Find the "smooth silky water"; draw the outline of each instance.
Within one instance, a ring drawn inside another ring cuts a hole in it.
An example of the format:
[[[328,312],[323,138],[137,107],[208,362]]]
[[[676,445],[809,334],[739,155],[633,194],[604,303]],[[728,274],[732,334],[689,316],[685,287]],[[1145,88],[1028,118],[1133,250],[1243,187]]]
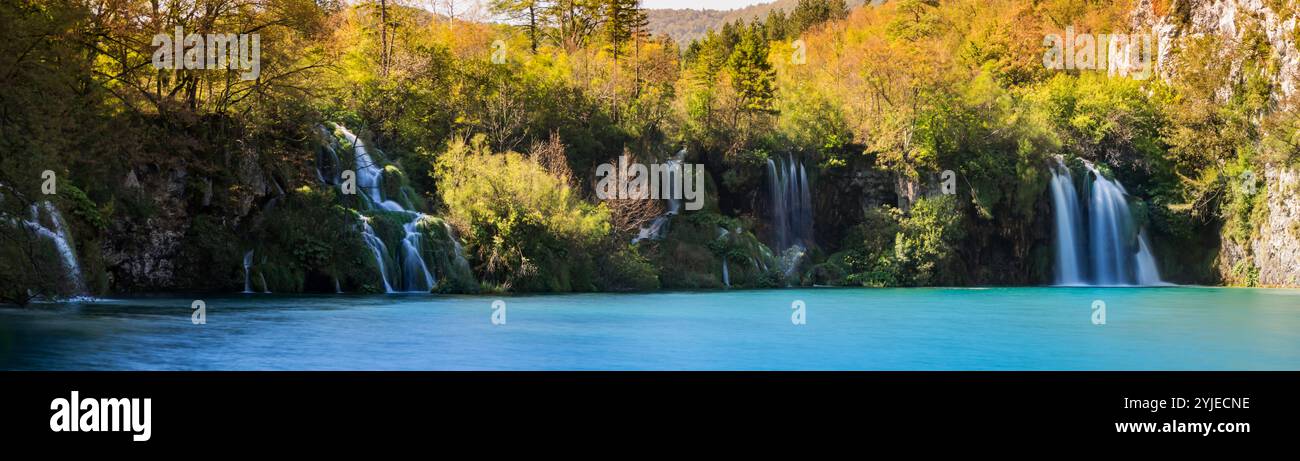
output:
[[[493,297],[417,295],[287,297],[276,295],[205,296],[207,325],[191,324],[191,298],[156,297],[40,305],[26,309],[0,308],[0,369],[178,370],[790,370],[1300,370],[1300,290],[1179,287],[1159,288],[1078,288],[1042,287],[971,289],[814,289],[636,294],[594,294],[500,297],[507,302],[505,325],[491,324]],[[807,324],[793,326],[791,302],[805,301]],[[1106,303],[1106,325],[1093,325],[1092,306],[1096,299]]]

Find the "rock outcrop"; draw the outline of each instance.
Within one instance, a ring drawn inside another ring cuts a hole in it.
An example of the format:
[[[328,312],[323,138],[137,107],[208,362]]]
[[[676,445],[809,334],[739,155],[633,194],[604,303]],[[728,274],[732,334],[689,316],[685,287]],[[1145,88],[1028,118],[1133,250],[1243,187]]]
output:
[[[1253,240],[1254,262],[1258,271],[1258,284],[1265,286],[1300,286],[1300,170],[1269,166],[1265,172],[1268,217],[1260,226],[1258,237]]]
[[[1277,80],[1279,101],[1285,100],[1300,91],[1300,43],[1300,11],[1275,11],[1273,5],[1282,3],[1263,0],[1175,0],[1162,11],[1156,11],[1151,0],[1139,0],[1132,14],[1131,24],[1135,32],[1152,32],[1158,51],[1154,58],[1157,75],[1167,77],[1176,71],[1174,55],[1181,38],[1213,34],[1240,41],[1252,26],[1264,34],[1277,61]]]
[[[1156,74],[1166,78],[1178,70],[1173,57],[1182,38],[1213,34],[1232,40],[1242,40],[1251,29],[1264,35],[1275,63],[1270,70],[1276,86],[1275,101],[1284,108],[1300,91],[1300,17],[1299,11],[1277,11],[1277,6],[1289,3],[1264,0],[1175,0],[1163,11],[1155,11],[1152,0],[1140,0],[1133,11],[1131,24],[1135,31],[1149,31],[1154,35],[1158,51],[1155,60]],[[1236,242],[1226,237],[1221,240],[1217,268],[1221,278],[1226,284],[1300,287],[1300,172],[1291,167],[1270,164],[1264,167],[1265,204],[1267,217],[1256,223],[1249,242]]]

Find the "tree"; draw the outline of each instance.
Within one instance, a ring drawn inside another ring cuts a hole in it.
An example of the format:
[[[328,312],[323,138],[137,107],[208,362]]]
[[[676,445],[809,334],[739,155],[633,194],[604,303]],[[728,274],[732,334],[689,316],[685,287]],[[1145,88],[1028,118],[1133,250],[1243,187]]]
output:
[[[773,110],[773,102],[775,95],[775,80],[776,74],[768,60],[769,48],[762,24],[756,23],[745,29],[729,60],[729,64],[733,79],[733,85],[742,98],[742,104],[745,109],[752,111],[769,112]]]
[[[647,18],[645,13],[639,6],[639,0],[605,0],[603,13],[604,33],[613,58],[613,73],[614,77],[612,111],[616,121],[618,117],[618,91],[617,87],[618,73],[618,65],[621,48],[629,41],[638,37],[641,32],[647,25]]]
[[[539,45],[539,39],[544,29],[548,27],[550,17],[544,13],[551,9],[550,1],[542,0],[493,0],[490,7],[493,12],[514,22],[528,34],[532,51],[536,52]]]
[[[557,0],[544,11],[552,27],[547,29],[555,42],[570,52],[575,51],[585,46],[599,29],[601,24],[601,11],[603,7],[601,0]]]
[[[765,25],[769,40],[783,40],[790,36],[788,29],[790,25],[790,20],[784,9],[776,9],[767,16]]]
[[[790,24],[793,30],[786,30],[793,36],[797,35],[810,29],[815,26],[829,21],[842,19],[848,16],[848,9],[844,0],[800,0],[789,19]]]

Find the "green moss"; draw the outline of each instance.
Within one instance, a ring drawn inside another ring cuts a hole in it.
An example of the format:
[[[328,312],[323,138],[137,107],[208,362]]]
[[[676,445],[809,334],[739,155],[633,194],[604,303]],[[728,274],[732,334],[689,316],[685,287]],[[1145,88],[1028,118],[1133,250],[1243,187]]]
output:
[[[255,253],[254,282],[259,284],[264,277],[270,291],[293,293],[308,291],[317,292],[333,292],[335,279],[345,292],[383,292],[383,285],[373,256],[362,240],[358,216],[352,211],[337,205],[338,195],[332,188],[319,191],[302,189],[289,193],[280,205],[267,214],[261,225],[253,234],[255,244],[249,244]],[[371,222],[377,233],[383,228],[390,239],[395,231],[399,240],[402,232],[399,224],[394,232],[390,219],[381,216]],[[231,270],[242,277],[242,251],[235,251],[236,258]]]
[[[197,291],[242,291],[243,275],[242,259],[246,250],[240,247],[240,240],[234,228],[219,216],[205,214],[194,217],[185,234],[178,263],[181,285]]]
[[[624,245],[618,245],[607,252],[603,252],[597,259],[597,264],[600,268],[597,278],[597,287],[602,291],[648,291],[660,288],[660,281],[657,268],[646,258],[640,254],[635,247]]]
[[[60,195],[66,204],[65,209],[69,209],[72,215],[87,225],[92,231],[97,233],[102,232],[107,228],[107,220],[100,211],[98,205],[87,196],[85,192],[73,185],[64,183]]]
[[[417,228],[422,234],[422,255],[437,280],[435,291],[446,293],[477,293],[481,288],[475,279],[470,264],[446,221],[435,217],[425,217],[417,223]]]
[[[639,246],[650,262],[659,269],[659,279],[665,289],[713,289],[725,287],[722,271],[722,262],[726,258],[731,288],[758,288],[777,287],[799,283],[799,273],[795,273],[791,281],[784,280],[784,275],[779,271],[780,263],[769,248],[760,242],[739,220],[708,212],[692,212],[673,217],[669,224],[669,231],[663,240],[644,242]]]

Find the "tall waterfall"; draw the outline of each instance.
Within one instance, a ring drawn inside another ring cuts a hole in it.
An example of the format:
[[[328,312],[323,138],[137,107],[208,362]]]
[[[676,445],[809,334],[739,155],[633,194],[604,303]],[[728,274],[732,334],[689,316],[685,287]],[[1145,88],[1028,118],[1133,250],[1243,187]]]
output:
[[[68,231],[64,220],[58,209],[50,201],[38,203],[30,206],[30,220],[24,220],[23,224],[38,235],[51,241],[59,254],[64,269],[75,295],[84,295],[86,291],[79,264],[73,245],[72,235]],[[43,225],[42,212],[48,220],[50,227]]]
[[[775,236],[776,250],[781,253],[796,245],[806,248],[813,242],[813,214],[810,189],[806,169],[801,161],[796,161],[792,155],[787,158],[767,159],[769,195],[772,209],[772,226]]]
[[[374,254],[386,292],[430,292],[435,284],[435,279],[422,255],[421,234],[417,224],[427,216],[421,213],[407,210],[400,204],[385,197],[383,190],[383,170],[373,159],[363,141],[343,126],[336,125],[337,130],[352,144],[356,170],[356,179],[359,195],[365,197],[371,205],[386,211],[402,213],[410,217],[402,226],[405,234],[395,255],[389,253],[388,247],[376,233],[370,223],[363,218],[363,240]],[[395,264],[385,264],[388,257],[394,257]]]
[[[1052,192],[1055,215],[1055,235],[1056,277],[1055,281],[1057,285],[1087,285],[1085,261],[1081,257],[1085,235],[1083,231],[1083,219],[1073,177],[1069,169],[1058,161],[1052,168],[1053,175],[1050,185]]]
[[[1053,166],[1051,186],[1055,216],[1056,284],[1061,285],[1099,285],[1110,286],[1133,285],[1163,285],[1145,229],[1140,229],[1133,220],[1127,200],[1128,194],[1122,184],[1103,175],[1093,164],[1084,162],[1088,172],[1083,185],[1083,194],[1079,194],[1069,170],[1059,158]]]

